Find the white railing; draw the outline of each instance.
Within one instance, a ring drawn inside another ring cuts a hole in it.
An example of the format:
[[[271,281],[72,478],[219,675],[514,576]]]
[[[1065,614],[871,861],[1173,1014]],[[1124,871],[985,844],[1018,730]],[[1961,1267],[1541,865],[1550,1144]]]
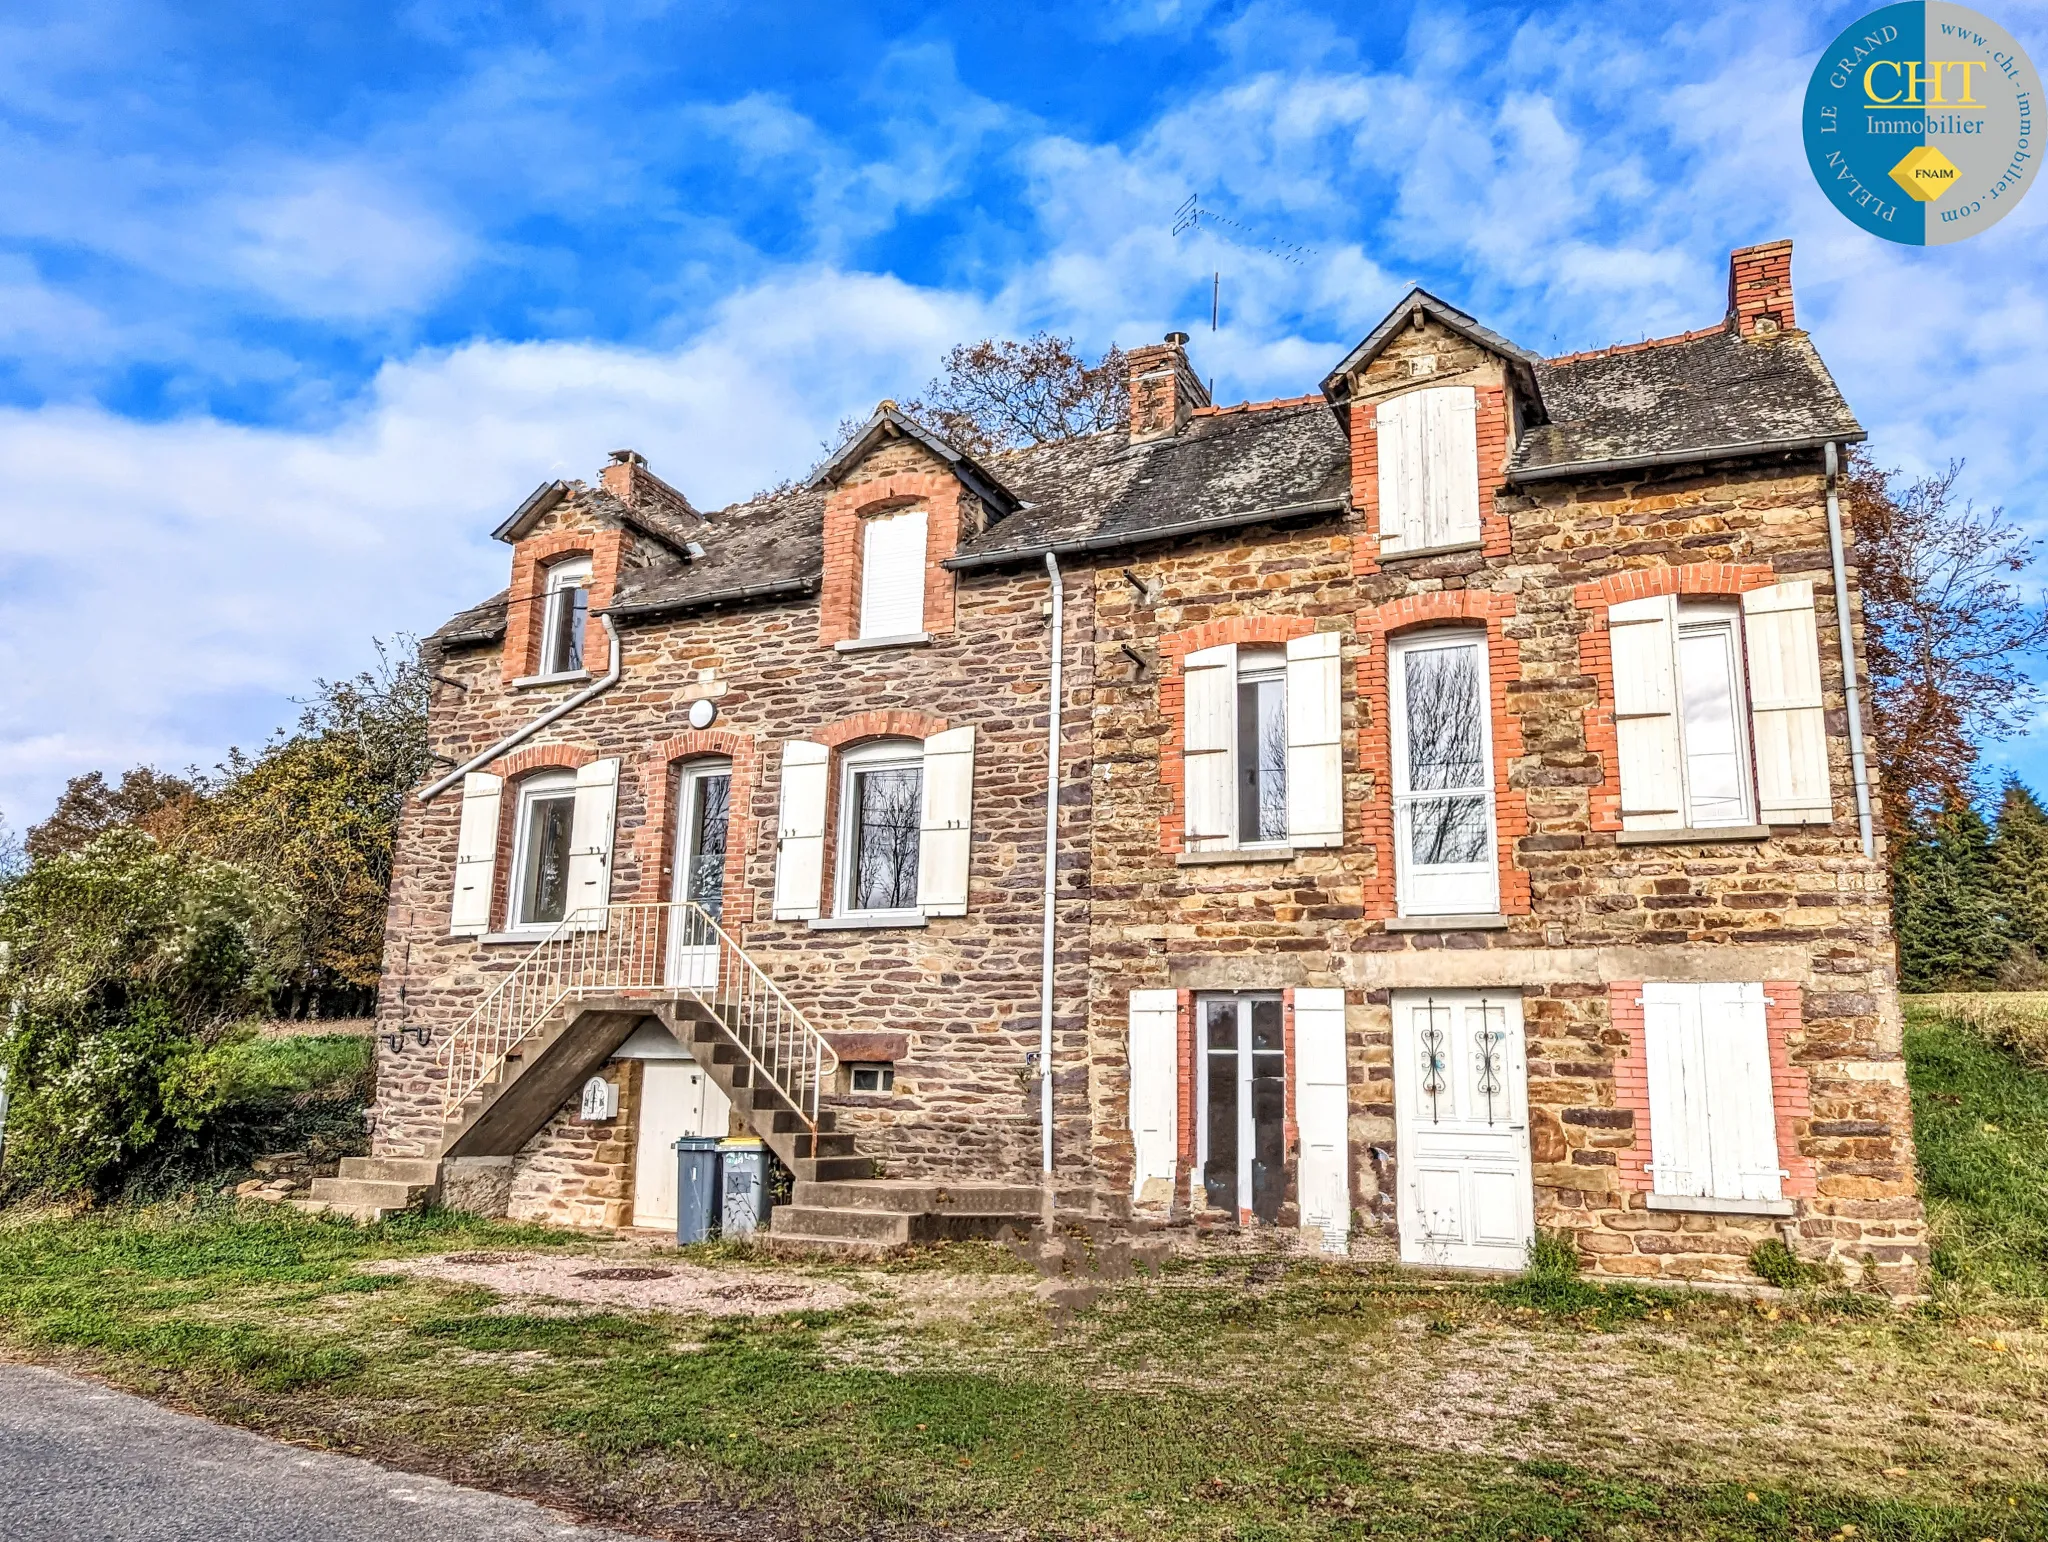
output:
[[[706,911],[693,902],[617,904],[575,912],[555,926],[443,1041],[435,1060],[443,1075],[443,1119],[452,1122],[463,1105],[564,1002],[588,997],[634,995],[656,1000],[692,999],[711,1012],[742,1049],[755,1071],[778,1088],[814,1134],[823,1083],[837,1067],[837,1056],[791,1001]]]

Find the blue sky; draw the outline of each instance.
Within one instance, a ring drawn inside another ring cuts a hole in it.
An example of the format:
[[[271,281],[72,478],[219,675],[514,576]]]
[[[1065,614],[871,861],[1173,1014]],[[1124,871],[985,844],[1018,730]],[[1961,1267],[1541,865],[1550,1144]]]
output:
[[[487,531],[541,479],[593,475],[609,449],[630,444],[700,503],[720,504],[809,465],[840,418],[922,386],[951,342],[1051,327],[1093,351],[1183,328],[1224,401],[1305,393],[1414,279],[1532,348],[1561,352],[1713,323],[1721,315],[1729,247],[1791,235],[1799,310],[1885,461],[1918,469],[1965,457],[1968,493],[2048,531],[2037,385],[2048,331],[2047,193],[1971,243],[1925,250],[1887,246],[1833,213],[1807,175],[1795,115],[1819,49],[1868,5],[1409,7],[1103,0],[1087,5],[472,3],[290,7],[13,0],[0,27],[0,462],[12,494],[0,551],[0,810],[18,827],[41,817],[67,775],[96,767],[209,765],[288,718],[310,679],[363,667],[375,635],[425,630],[502,585],[506,558]],[[1991,6],[2041,63],[2048,58],[2048,3]],[[1240,223],[1173,236],[1172,212],[1190,193]],[[2036,783],[2048,783],[2048,730],[2001,753]],[[1222,270],[1222,327],[1208,330],[1210,274]]]

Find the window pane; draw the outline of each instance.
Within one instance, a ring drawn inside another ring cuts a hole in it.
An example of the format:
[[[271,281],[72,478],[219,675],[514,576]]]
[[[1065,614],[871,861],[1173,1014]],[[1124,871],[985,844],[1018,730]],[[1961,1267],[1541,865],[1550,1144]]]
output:
[[[722,774],[692,778],[690,866],[686,886],[686,898],[696,903],[715,919],[722,915],[722,895],[726,850],[730,777]]]
[[[553,673],[574,671],[583,668],[584,632],[588,617],[588,590],[579,585],[557,589],[551,597],[550,612],[554,621],[554,629],[543,671]]]
[[[1204,1192],[1209,1206],[1235,1213],[1238,1207],[1238,1061],[1236,1045],[1238,1003],[1234,1000],[1213,1000],[1205,1003],[1208,1049],[1206,1057],[1207,1093],[1205,1110],[1206,1158],[1203,1167]]]
[[[574,796],[535,798],[529,805],[525,855],[527,870],[523,873],[521,919],[528,924],[560,922],[567,915],[569,842],[574,806]]]
[[[1746,823],[1747,809],[1739,736],[1735,683],[1734,629],[1730,624],[1682,630],[1678,652],[1690,825],[1699,826]]]
[[[1286,837],[1286,745],[1284,680],[1278,676],[1243,680],[1238,687],[1238,731],[1237,735],[1239,839],[1247,842],[1280,840]]]
[[[921,769],[904,767],[858,772],[853,776],[857,809],[852,897],[855,910],[890,910],[915,908],[917,890]]]
[[[1481,714],[1484,709],[1484,682],[1481,675],[1482,650],[1475,646],[1412,649],[1404,654],[1404,683],[1409,791],[1480,788],[1486,785]]]
[[[1486,860],[1486,803],[1484,797],[1449,797],[1418,800],[1408,806],[1411,860],[1419,867],[1478,863]]]
[[[1237,1008],[1234,999],[1204,1001],[1205,1041],[1207,1048],[1235,1053],[1237,1038]]]
[[[1252,1046],[1255,1056],[1284,1052],[1283,1002],[1275,999],[1255,999],[1250,1003],[1252,1038]]]

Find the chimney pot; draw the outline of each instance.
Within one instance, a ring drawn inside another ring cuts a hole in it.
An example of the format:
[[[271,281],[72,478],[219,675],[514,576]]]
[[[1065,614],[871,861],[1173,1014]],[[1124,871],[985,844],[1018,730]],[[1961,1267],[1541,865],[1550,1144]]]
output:
[[[1182,348],[1190,341],[1189,334],[1179,331],[1173,331],[1166,334],[1164,340],[1167,344]]]

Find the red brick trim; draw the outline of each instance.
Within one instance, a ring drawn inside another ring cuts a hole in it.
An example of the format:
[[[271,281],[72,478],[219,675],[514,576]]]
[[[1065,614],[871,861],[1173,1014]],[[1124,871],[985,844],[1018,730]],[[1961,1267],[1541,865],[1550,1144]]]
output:
[[[597,612],[612,603],[623,553],[624,533],[616,528],[599,530],[563,530],[522,541],[515,545],[501,670],[505,682],[535,674],[539,669],[548,569],[559,560],[587,555],[593,563],[589,597],[590,614],[584,644],[586,660],[601,657],[607,645]]]
[[[1803,1033],[1803,989],[1797,981],[1764,981],[1773,1106],[1783,1195],[1789,1199],[1812,1198],[1817,1192],[1817,1163],[1799,1149],[1812,1119],[1809,1071],[1791,1061],[1792,1042]],[[1608,987],[1611,1025],[1626,1039],[1623,1052],[1614,1063],[1615,1105],[1633,1113],[1635,1137],[1632,1146],[1617,1153],[1618,1178],[1624,1191],[1649,1193],[1655,1181],[1648,1169],[1652,1153],[1642,981],[1614,981]]]
[[[923,739],[947,730],[949,720],[921,712],[902,710],[885,710],[855,714],[813,731],[808,736],[812,741],[837,749],[863,739],[882,737],[902,737]]]
[[[1179,1055],[1178,1116],[1178,1144],[1181,1169],[1177,1176],[1176,1202],[1185,1202],[1188,1180],[1195,1170],[1198,1149],[1196,1100],[1198,1087],[1194,1011],[1194,991],[1180,988],[1177,992],[1177,1031]]]
[[[517,829],[519,783],[537,773],[548,770],[577,770],[599,758],[595,748],[564,744],[529,745],[492,764],[503,780],[490,915],[500,927],[510,926],[510,890]]]
[[[599,759],[599,753],[592,747],[556,743],[525,746],[492,763],[497,769],[497,773],[509,782],[541,769],[579,769]]]
[[[1493,560],[1511,555],[1512,537],[1509,518],[1498,506],[1497,495],[1506,467],[1508,452],[1508,412],[1505,386],[1474,386],[1478,493],[1482,556]],[[1380,572],[1376,413],[1381,399],[1353,403],[1349,411],[1353,506],[1361,516],[1362,530],[1353,543],[1353,572],[1362,577]]]
[[[678,812],[676,797],[681,762],[716,755],[728,759],[731,767],[726,863],[722,887],[723,918],[728,927],[753,919],[755,894],[747,882],[747,865],[754,851],[758,821],[754,814],[753,797],[759,776],[761,740],[736,730],[686,730],[649,747],[637,760],[637,776],[646,798],[646,810],[636,846],[639,883],[636,898],[642,902],[663,902],[671,898]]]
[[[1161,822],[1161,850],[1177,854],[1185,849],[1186,808],[1183,757],[1185,746],[1185,659],[1190,653],[1229,644],[1279,646],[1316,630],[1314,619],[1301,616],[1248,615],[1213,620],[1161,636],[1157,642],[1161,671],[1159,702],[1165,730],[1161,740],[1160,777],[1168,796],[1168,809]]]
[[[1296,1051],[1295,988],[1286,986],[1282,991],[1283,1025],[1283,1160],[1294,1163],[1299,1157],[1299,1132],[1296,1099]]]
[[[833,489],[826,499],[823,534],[824,564],[820,592],[819,643],[826,646],[858,636],[862,521],[869,516],[922,503],[928,513],[923,630],[936,636],[954,631],[955,575],[941,564],[955,552],[961,537],[969,494],[956,477],[944,471],[902,473]]]
[[[1363,815],[1364,840],[1374,852],[1374,873],[1364,884],[1364,919],[1379,920],[1398,914],[1393,838],[1388,639],[1408,630],[1441,623],[1482,623],[1487,634],[1496,821],[1501,914],[1530,914],[1531,896],[1528,874],[1515,864],[1516,844],[1530,833],[1526,793],[1512,783],[1512,765],[1525,754],[1520,717],[1510,709],[1509,694],[1521,681],[1519,642],[1505,632],[1505,621],[1517,613],[1514,596],[1464,589],[1418,593],[1359,613],[1358,695],[1372,710],[1361,713],[1358,759],[1372,780]]]
[[[1617,733],[1614,714],[1614,682],[1606,608],[1626,601],[1668,595],[1693,596],[1733,596],[1776,583],[1778,577],[1769,564],[1697,563],[1631,569],[1577,585],[1574,589],[1575,604],[1591,616],[1579,635],[1580,671],[1596,682],[1596,699],[1582,712],[1587,752],[1599,757],[1603,780],[1590,790],[1589,826],[1594,831],[1611,832],[1623,829]]]

